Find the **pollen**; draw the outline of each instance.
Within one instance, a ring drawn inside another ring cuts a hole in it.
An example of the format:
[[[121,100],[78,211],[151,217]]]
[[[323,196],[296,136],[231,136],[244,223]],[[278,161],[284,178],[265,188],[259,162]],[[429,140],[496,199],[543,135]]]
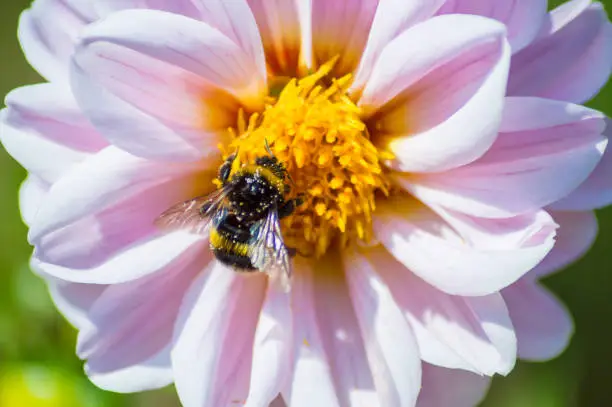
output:
[[[329,77],[336,60],[331,60],[309,76],[289,80],[277,96],[270,96],[264,110],[246,117],[244,113],[239,114],[237,126],[230,130],[233,137],[231,143],[223,149],[229,154],[237,151],[236,165],[251,163],[258,157],[269,154],[266,149],[266,143],[270,150],[287,169],[291,179],[287,181],[291,188],[288,198],[301,196],[303,204],[296,209],[293,214],[282,220],[281,227],[286,246],[294,248],[302,255],[320,257],[333,245],[345,246],[362,241],[366,243],[372,238],[372,214],[375,209],[375,194],[389,195],[390,181],[379,162],[391,158],[388,153],[378,150],[372,143],[366,126],[361,119],[361,110],[346,93],[352,78],[348,75],[338,78]]]

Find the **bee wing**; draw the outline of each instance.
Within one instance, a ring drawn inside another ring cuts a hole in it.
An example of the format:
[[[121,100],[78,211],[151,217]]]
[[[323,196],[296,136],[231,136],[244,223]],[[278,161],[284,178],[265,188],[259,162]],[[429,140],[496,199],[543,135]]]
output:
[[[156,219],[155,224],[162,229],[171,230],[185,230],[197,234],[206,234],[210,226],[215,213],[222,209],[224,204],[224,200],[230,192],[229,186],[226,186],[207,195],[201,196],[175,205],[164,212]],[[203,206],[207,209],[202,210]]]
[[[290,288],[291,264],[289,253],[284,243],[281,232],[279,219],[277,210],[274,208],[269,211],[267,217],[259,224],[255,238],[255,243],[250,246],[249,255],[252,264],[256,268],[267,273],[270,277],[273,283],[278,285],[284,292],[288,292]]]

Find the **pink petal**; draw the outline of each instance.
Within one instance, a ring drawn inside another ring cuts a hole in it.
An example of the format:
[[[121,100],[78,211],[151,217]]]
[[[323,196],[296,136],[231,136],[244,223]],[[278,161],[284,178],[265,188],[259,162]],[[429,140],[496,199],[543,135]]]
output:
[[[197,178],[212,179],[211,174],[196,172],[192,175],[187,175],[195,165],[164,165],[132,156],[113,147],[108,148],[80,164],[52,186],[30,229],[30,240],[36,248],[35,254],[39,265],[49,274],[75,282],[111,284],[110,283],[128,281],[158,270],[190,247],[203,244],[204,238],[181,231],[160,236],[153,222],[167,207],[197,195]]]
[[[160,230],[155,224],[156,218],[169,207],[190,197],[188,192],[198,180],[191,177],[170,180],[138,192],[105,208],[97,210],[93,213],[77,219],[65,226],[43,235],[36,240],[36,254],[40,260],[65,267],[80,269],[86,269],[98,266],[120,252],[146,241],[159,234]]]
[[[68,78],[68,72],[69,60],[73,52],[80,31],[88,24],[97,18],[91,1],[69,0],[38,0],[33,2],[31,8],[22,13],[19,23],[18,35],[20,44],[29,63],[46,79],[53,82],[66,82]]]
[[[421,383],[421,364],[418,345],[409,324],[391,294],[390,289],[377,273],[379,265],[372,259],[353,251],[344,256],[345,267],[350,296],[365,344],[366,354],[368,358],[374,381],[381,407],[415,406]]]
[[[552,204],[551,207],[557,210],[578,211],[585,211],[602,208],[612,204],[612,147],[607,147],[601,159],[598,164],[585,182],[564,198]],[[612,120],[607,119],[604,135],[609,140],[612,135]]]
[[[416,338],[422,359],[429,363],[449,368],[459,368],[472,371],[479,374],[492,375],[496,373],[506,374],[513,368],[516,357],[516,340],[509,315],[501,295],[495,294],[479,297],[452,296],[442,292],[424,282],[390,256],[386,250],[382,248],[371,250],[366,261],[374,267],[391,291],[395,300],[411,326]]]
[[[372,24],[367,42],[361,56],[360,62],[355,74],[355,78],[352,84],[352,90],[357,91],[361,90],[367,82],[376,61],[387,44],[393,40],[404,31],[409,28],[430,18],[440,7],[445,0],[417,0],[408,2],[401,0],[387,0],[378,2],[378,6]]]
[[[524,359],[541,361],[556,357],[566,348],[573,332],[573,324],[571,318],[566,309],[548,290],[530,278],[524,278],[503,290],[503,295],[508,307],[517,336],[519,356]]]
[[[283,384],[290,373],[291,355],[291,318],[289,296],[276,290],[273,286],[269,286],[266,297],[256,329],[253,351],[253,360],[249,393],[244,407],[252,407],[267,406],[275,400],[281,391]]]
[[[258,318],[265,296],[266,278],[259,273],[251,274],[240,274],[215,261],[192,285],[183,302],[175,328],[174,344],[171,355],[177,391],[182,404],[186,406],[213,407],[230,405],[234,401],[243,403],[248,393],[249,375],[251,367],[254,338]]]
[[[493,218],[509,217],[535,210],[554,202],[565,196],[581,184],[595,168],[605,149],[608,140],[601,134],[605,124],[601,114],[590,109],[561,102],[530,98],[508,98],[500,134],[491,149],[483,156],[471,164],[447,172],[400,177],[399,182],[419,199],[432,205],[438,205],[475,216]]]
[[[154,273],[162,269],[173,262],[186,251],[195,247],[199,250],[204,250],[207,242],[200,236],[181,232],[174,232],[162,236],[149,239],[115,254],[105,262],[95,267],[80,269],[75,269],[44,262],[36,257],[36,250],[32,260],[33,266],[52,276],[66,281],[91,284],[116,284],[135,280]]]
[[[496,0],[492,1],[488,0],[448,0],[439,12],[442,14],[469,14],[482,16],[495,19],[505,24],[508,30],[508,38],[514,53],[528,45],[536,36],[545,20],[547,9],[547,0]]]
[[[337,258],[329,262],[324,259],[315,263],[296,261],[292,287],[293,341],[294,366],[283,395],[288,405],[292,407],[310,407],[315,406],[338,407],[355,407],[379,405],[379,404],[357,320],[341,270],[341,263]]]
[[[246,0],[234,0],[230,1],[222,0],[101,0],[96,2],[96,8],[101,15],[105,16],[121,10],[130,9],[141,9],[160,10],[189,17],[203,22],[218,30],[241,48],[255,63],[259,72],[265,72],[265,57],[257,24]]]
[[[612,27],[601,4],[595,2],[587,7],[585,1],[575,1],[566,4],[551,14],[547,32],[541,34],[539,39],[530,46],[513,57],[507,94],[521,96],[536,96],[573,102],[582,103],[592,98],[608,80],[612,69]]]
[[[85,31],[75,56],[73,67],[73,88],[80,105],[93,123],[112,143],[134,154],[151,158],[191,160],[217,152],[217,144],[227,133],[227,127],[235,126],[239,105],[238,100],[250,110],[261,106],[266,88],[265,72],[256,66],[255,61],[230,39],[209,25],[183,16],[152,10],[129,10],[114,13],[103,21],[90,27]]]
[[[52,301],[60,312],[68,321],[72,325],[79,329],[90,324],[87,314],[92,305],[100,296],[105,291],[108,286],[96,284],[85,284],[71,283],[47,277],[49,290]]]
[[[93,128],[80,111],[71,94],[63,85],[41,84],[19,88],[8,94],[6,101],[7,108],[0,113],[0,139],[6,150],[23,166],[42,180],[48,182],[54,182],[74,165],[93,153],[98,151],[108,144]]]
[[[548,275],[567,266],[585,254],[591,247],[595,240],[598,230],[597,218],[593,212],[573,212],[551,211],[552,216],[559,225],[556,241],[552,250],[544,259],[529,275],[543,276]]]
[[[185,252],[174,261],[155,273],[133,281],[109,286],[96,300],[91,306],[88,312],[89,323],[81,327],[77,344],[77,352],[80,358],[88,361],[90,365],[95,366],[98,373],[120,370],[145,361],[159,352],[171,342],[174,324],[184,295],[192,282],[211,260],[211,253],[199,246]]]
[[[49,188],[48,184],[33,175],[29,175],[21,185],[19,191],[19,202],[20,212],[23,220],[26,225],[30,225],[34,220],[38,212],[38,210]]]
[[[544,37],[550,34],[558,31],[578,17],[582,13],[586,10],[593,4],[593,0],[569,0],[558,6],[549,13],[545,22],[541,28],[539,35],[539,37]]]
[[[362,52],[365,46],[379,1],[375,0],[311,0],[312,8],[312,49],[315,66],[319,66],[337,56],[340,58],[334,68],[337,76],[352,72],[357,66]]]
[[[92,363],[85,364],[85,371],[90,380],[98,387],[104,390],[120,393],[132,393],[162,388],[172,384],[173,380],[172,370],[170,362],[170,348],[166,347],[145,361],[125,368],[112,371],[98,371],[97,366]]]
[[[300,61],[300,55],[302,43],[309,45],[310,39],[302,39],[304,17],[301,12],[298,2],[282,0],[247,0],[257,23],[264,47],[267,65],[274,74],[286,76],[296,76],[298,67],[310,61]],[[310,51],[301,51],[305,53]]]
[[[441,368],[427,364],[423,364],[423,383],[421,392],[416,407],[472,407],[480,404],[486,393],[490,384],[490,379],[485,376],[479,376],[472,373],[454,369]]]
[[[377,211],[374,217],[374,229],[377,239],[403,264],[421,278],[442,291],[455,295],[485,295],[493,293],[515,281],[541,261],[553,246],[555,225],[551,218],[544,212],[503,220],[488,220],[469,217],[455,213],[445,212],[444,219],[415,200],[399,199],[377,203]]]
[[[114,147],[108,147],[76,166],[51,187],[45,204],[41,208],[35,221],[31,227],[29,237],[32,244],[37,245],[43,237],[90,215],[94,215],[153,187],[165,184],[172,180],[188,180],[189,175],[195,177],[200,173],[205,179],[212,180],[211,174],[204,172],[207,165],[213,166],[217,163],[166,164],[135,157]],[[172,197],[175,203],[193,197],[197,184],[182,181],[180,190]]]
[[[482,155],[495,140],[502,111],[510,53],[504,38],[506,28],[500,23],[480,17],[461,15],[447,15],[433,18],[407,30],[384,48],[366,85],[359,103],[367,113],[373,114],[371,126],[377,130],[378,144],[384,144],[397,156],[389,165],[394,169],[404,171],[439,171],[468,163]]]

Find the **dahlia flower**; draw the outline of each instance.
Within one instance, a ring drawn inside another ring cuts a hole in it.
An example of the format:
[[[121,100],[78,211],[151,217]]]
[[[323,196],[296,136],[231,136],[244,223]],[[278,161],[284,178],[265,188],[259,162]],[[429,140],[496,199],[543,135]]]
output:
[[[612,201],[612,181],[604,114],[582,106],[607,81],[612,64],[611,27],[600,4],[582,0],[570,2],[548,14],[545,0],[282,1],[242,0],[38,0],[21,17],[19,37],[27,59],[49,82],[18,89],[9,94],[2,116],[2,141],[7,151],[30,172],[21,190],[21,209],[34,250],[32,267],[47,280],[58,309],[79,329],[77,350],[93,383],[116,392],[134,392],[174,384],[185,407],[246,405],[266,407],[280,395],[288,406],[472,406],[486,391],[489,375],[509,373],[518,355],[530,359],[548,359],[564,349],[572,329],[566,311],[536,280],[584,253],[595,235],[596,223],[591,211]],[[265,143],[286,166],[305,203],[282,223],[283,238],[296,251],[290,293],[277,290],[264,273],[238,273],[215,260],[206,237],[180,230],[167,233],[156,228],[155,219],[172,205],[214,191],[216,174],[225,157],[237,150],[245,163],[266,152]]]

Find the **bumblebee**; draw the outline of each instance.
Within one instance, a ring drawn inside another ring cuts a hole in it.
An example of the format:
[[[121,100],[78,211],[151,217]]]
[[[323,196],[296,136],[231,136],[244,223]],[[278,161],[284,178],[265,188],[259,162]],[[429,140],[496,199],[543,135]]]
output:
[[[292,189],[286,181],[291,179],[285,167],[272,153],[266,143],[269,156],[257,157],[254,164],[244,164],[232,174],[232,169],[236,155],[232,155],[219,167],[218,178],[222,186],[210,194],[186,201],[172,207],[159,216],[156,223],[163,228],[187,230],[199,234],[208,234],[211,250],[219,261],[241,272],[249,272],[260,271],[268,273],[275,283],[279,284],[284,290],[288,290],[291,273],[290,256],[294,253],[284,245],[280,227],[280,219],[290,215],[302,202],[301,198],[285,199]]]

